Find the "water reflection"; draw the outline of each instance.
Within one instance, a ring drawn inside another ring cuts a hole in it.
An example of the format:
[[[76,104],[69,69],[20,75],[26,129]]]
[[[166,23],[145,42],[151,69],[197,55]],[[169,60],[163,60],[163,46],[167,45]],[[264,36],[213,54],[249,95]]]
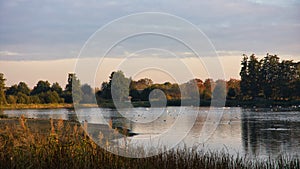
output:
[[[184,107],[182,111],[183,115],[179,122],[177,130],[169,136],[170,141],[182,135],[187,131],[181,130],[195,121],[193,126],[190,131],[181,144],[190,147],[199,144],[207,149],[214,150],[225,150],[233,154],[237,153],[263,157],[271,156],[275,157],[282,152],[291,155],[300,152],[300,112],[290,111],[292,112],[273,112],[266,110],[260,111],[237,108],[226,108],[221,110],[224,111],[221,121],[214,132],[203,145],[200,137],[205,121],[207,120],[208,108],[188,107]],[[76,120],[80,122],[87,122],[89,125],[89,132],[94,138],[98,138],[100,130],[104,132],[116,127],[124,127],[129,129],[133,132],[139,134],[131,138],[144,140],[156,137],[165,133],[176,121],[179,115],[180,107],[169,107],[163,110],[156,108],[152,109],[142,108],[136,108],[134,112],[126,111],[119,113],[115,110],[106,108],[99,108],[81,109],[75,112],[73,110],[63,109],[27,110],[6,110],[2,112],[10,117],[18,117],[24,114],[26,118],[45,119],[53,118],[53,119]],[[191,114],[198,113],[196,120]],[[112,126],[109,127],[110,122]]]
[[[300,151],[300,121],[299,112],[272,112],[268,111],[264,112],[258,112],[246,110],[242,110],[242,140],[245,153],[250,155],[257,156],[276,156],[283,153],[290,154],[295,154]]]
[[[241,122],[240,118],[241,110],[240,108],[222,109],[218,109],[219,113],[223,110],[223,115],[216,129],[209,137],[206,142],[201,141],[206,139],[201,138],[201,132],[205,132],[203,126],[208,116],[208,108],[200,108],[199,111],[198,117],[196,121],[194,126],[189,134],[183,142],[186,145],[190,146],[197,145],[206,150],[219,151],[226,151],[232,154],[242,153],[241,136],[241,125],[240,127]]]
[[[55,119],[72,120],[76,120],[76,116],[74,112],[74,110],[70,109],[25,109],[23,110],[5,110],[4,113],[5,114],[9,117],[19,117],[22,115],[23,115],[27,118],[38,119],[51,119],[49,118]]]

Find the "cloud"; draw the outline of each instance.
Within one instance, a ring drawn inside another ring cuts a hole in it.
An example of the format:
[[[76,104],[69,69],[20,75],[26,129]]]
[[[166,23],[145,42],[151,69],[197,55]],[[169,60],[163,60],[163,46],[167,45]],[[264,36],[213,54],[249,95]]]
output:
[[[251,2],[262,5],[268,5],[279,6],[283,6],[285,7],[290,6],[299,5],[300,3],[298,0],[271,0],[273,1],[267,0],[248,0]]]
[[[234,50],[232,51],[217,51],[218,56],[242,56],[242,54],[247,54],[250,52],[244,51],[240,51]]]
[[[0,56],[5,56],[3,57],[8,56],[18,56],[23,55],[21,53],[8,51],[0,51]]]
[[[91,0],[87,2],[82,0],[68,0],[64,1],[56,0],[47,0],[43,1],[35,0],[28,1],[24,0],[16,0],[10,1],[0,0],[0,51],[20,51],[18,53],[23,55],[13,55],[14,57],[5,57],[3,52],[0,57],[1,60],[11,59],[20,60],[45,60],[54,59],[73,58],[77,55],[75,51],[79,51],[87,39],[98,29],[102,26],[111,21],[122,16],[138,12],[154,11],[174,14],[186,19],[199,27],[210,39],[219,51],[252,51],[256,53],[268,51],[273,51],[279,53],[290,53],[297,56],[300,52],[299,44],[300,34],[300,20],[299,1],[293,0],[277,0],[273,1],[265,0],[251,0],[237,1],[233,0],[189,1],[184,2],[176,0],[174,1],[133,1],[129,0],[119,1],[105,1]],[[141,42],[132,42],[132,46],[139,46]],[[118,31],[126,31],[126,27],[121,27]],[[154,44],[157,42],[153,41],[148,44]],[[173,26],[173,29],[181,29],[179,28]],[[166,43],[165,48],[170,49]]]

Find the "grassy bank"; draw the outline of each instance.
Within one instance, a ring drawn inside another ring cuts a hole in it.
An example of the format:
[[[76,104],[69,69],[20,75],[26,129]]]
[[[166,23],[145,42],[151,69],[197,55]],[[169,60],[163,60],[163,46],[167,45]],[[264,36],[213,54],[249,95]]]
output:
[[[133,169],[138,168],[152,169],[159,168],[169,168],[173,169],[190,168],[216,168],[220,169],[243,168],[300,168],[300,163],[299,158],[289,158],[281,156],[274,160],[270,159],[263,161],[252,161],[246,158],[240,157],[234,157],[226,153],[218,152],[213,152],[191,151],[186,148],[174,150],[155,156],[147,158],[134,159],[121,157],[110,153],[99,147],[91,140],[87,137],[78,123],[59,120],[54,121],[40,120],[36,120],[20,118],[21,119],[2,119],[0,122],[0,168],[82,168],[111,168],[109,169],[129,168]]]
[[[6,110],[19,109],[49,109],[66,108],[70,108],[68,109],[74,108],[74,105],[72,104],[60,103],[56,103],[58,104],[12,104],[2,105],[0,106],[0,110],[2,109]],[[95,104],[80,104],[79,107],[85,108],[94,107],[99,107]]]
[[[252,107],[261,108],[279,107],[288,108],[293,108],[287,110],[300,110],[300,101],[298,100],[288,101],[284,101],[262,100],[249,100],[245,101],[231,100],[226,100],[225,106],[228,107],[235,107],[254,108]],[[68,108],[74,108],[74,104],[58,103],[56,104],[14,104],[0,105],[0,109],[6,110],[15,109],[45,109]],[[100,105],[94,104],[81,104],[77,105],[77,107],[86,108],[96,107],[111,108],[115,108],[115,106],[112,100],[103,100],[97,104],[99,104]],[[211,100],[201,100],[200,103],[197,103],[193,100],[185,100],[185,103],[187,103],[187,105],[195,105],[203,107],[207,107],[211,106]],[[134,101],[130,103],[135,107],[150,107],[151,105],[149,101]],[[167,102],[167,106],[181,106],[181,100],[168,100]],[[219,104],[223,106],[224,102]]]

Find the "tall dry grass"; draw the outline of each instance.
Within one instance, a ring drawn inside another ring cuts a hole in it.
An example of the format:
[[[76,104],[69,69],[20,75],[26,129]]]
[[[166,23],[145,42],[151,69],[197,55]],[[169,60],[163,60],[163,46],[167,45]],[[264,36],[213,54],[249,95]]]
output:
[[[161,168],[179,169],[186,168],[205,168],[212,169],[251,168],[289,168],[300,169],[299,158],[295,157],[288,158],[282,155],[276,159],[268,159],[264,161],[256,161],[250,160],[245,157],[235,157],[224,152],[203,152],[196,149],[191,149],[185,148],[173,150],[151,157],[138,159],[121,157],[113,154],[97,146],[84,132],[83,128],[80,127],[80,124],[61,120],[52,120],[48,121],[43,129],[30,126],[25,118],[21,116],[18,123],[13,122],[7,123],[1,120],[0,131],[0,168],[64,168],[81,168],[106,168],[110,169],[131,168],[129,169],[142,168],[146,169]],[[99,139],[103,139],[103,134],[99,132]]]

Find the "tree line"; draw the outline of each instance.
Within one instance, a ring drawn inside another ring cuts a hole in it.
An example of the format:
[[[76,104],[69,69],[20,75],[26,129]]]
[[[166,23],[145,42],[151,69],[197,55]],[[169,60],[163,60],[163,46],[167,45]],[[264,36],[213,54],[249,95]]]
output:
[[[300,62],[294,62],[291,60],[282,60],[280,63],[280,58],[276,55],[272,55],[268,54],[263,58],[259,60],[253,53],[250,57],[244,54],[241,64],[241,68],[240,75],[241,79],[240,86],[241,90],[242,100],[255,100],[259,99],[270,100],[300,100]]]
[[[181,84],[167,82],[160,84],[154,83],[150,78],[145,78],[135,81],[131,79],[126,77],[122,71],[118,71],[111,74],[109,82],[103,82],[100,90],[96,92],[96,96],[98,101],[112,100],[113,98],[112,94],[116,93],[115,95],[121,97],[115,99],[124,100],[129,99],[132,101],[149,101],[149,94],[155,89],[159,89],[164,92],[167,100],[195,99],[195,97],[200,97],[201,100],[210,100],[216,97],[233,100],[238,98],[240,95],[240,80],[234,79],[230,79],[229,81],[221,80],[206,79],[204,82],[200,79],[193,79],[185,83]],[[183,98],[181,91],[188,92],[184,96],[188,98]],[[198,94],[192,93],[197,90]]]
[[[250,57],[243,55],[240,73],[241,80],[235,79],[231,79],[227,81],[218,79],[220,80],[207,79],[203,81],[200,79],[193,79],[185,83],[181,84],[166,82],[162,84],[154,84],[152,80],[147,78],[136,81],[126,77],[121,71],[113,72],[110,77],[110,81],[102,84],[101,89],[96,94],[98,101],[103,99],[110,100],[112,99],[112,93],[119,92],[119,96],[128,97],[128,92],[130,97],[131,101],[149,101],[149,95],[152,90],[159,89],[164,92],[167,100],[192,99],[199,96],[201,101],[210,101],[212,98],[217,99],[225,99],[229,102],[235,100],[237,104],[232,105],[244,104],[248,101],[254,101],[253,104],[259,101],[300,101],[300,62],[295,62],[291,60],[282,60],[276,55],[272,55],[268,54],[263,58],[259,60],[253,53]],[[189,90],[194,91],[187,94],[188,98],[183,98],[180,91],[189,92]],[[195,90],[191,90],[196,85],[199,95],[195,95]],[[113,80],[116,86],[112,92],[111,90]]]
[[[267,55],[263,58],[259,60],[253,53],[250,57],[243,55],[240,74],[241,80],[235,79],[231,79],[227,81],[223,80],[219,80],[207,79],[203,81],[200,79],[193,79],[185,83],[181,84],[166,82],[162,84],[154,83],[150,78],[144,78],[136,81],[126,77],[122,71],[112,72],[108,82],[102,82],[100,89],[93,89],[87,84],[81,85],[80,81],[73,72],[68,75],[67,84],[64,89],[56,82],[51,84],[47,81],[40,80],[31,90],[24,81],[6,88],[4,75],[0,72],[0,104],[22,104],[69,103],[73,103],[73,98],[76,103],[94,103],[95,97],[98,103],[109,101],[113,99],[122,100],[130,100],[134,102],[143,101],[149,101],[149,94],[155,89],[159,89],[164,92],[167,100],[194,99],[199,96],[201,101],[209,101],[213,98],[217,99],[220,98],[229,101],[270,100],[300,100],[300,62],[294,62],[291,60],[282,60],[280,63],[280,58],[276,55]],[[180,92],[187,92],[188,94],[184,95]],[[183,96],[188,96],[188,98],[183,98]],[[197,89],[197,95],[195,92]]]
[[[73,103],[73,97],[75,97],[75,100],[81,100],[81,98],[85,98],[82,100],[91,102],[94,97],[94,90],[87,84],[81,85],[79,80],[74,73],[70,73],[68,77],[68,82],[64,89],[56,82],[52,84],[49,83],[51,82],[40,80],[31,90],[25,82],[20,82],[9,87],[4,86],[6,80],[3,73],[0,73],[0,105],[11,104],[38,104],[61,103]]]

